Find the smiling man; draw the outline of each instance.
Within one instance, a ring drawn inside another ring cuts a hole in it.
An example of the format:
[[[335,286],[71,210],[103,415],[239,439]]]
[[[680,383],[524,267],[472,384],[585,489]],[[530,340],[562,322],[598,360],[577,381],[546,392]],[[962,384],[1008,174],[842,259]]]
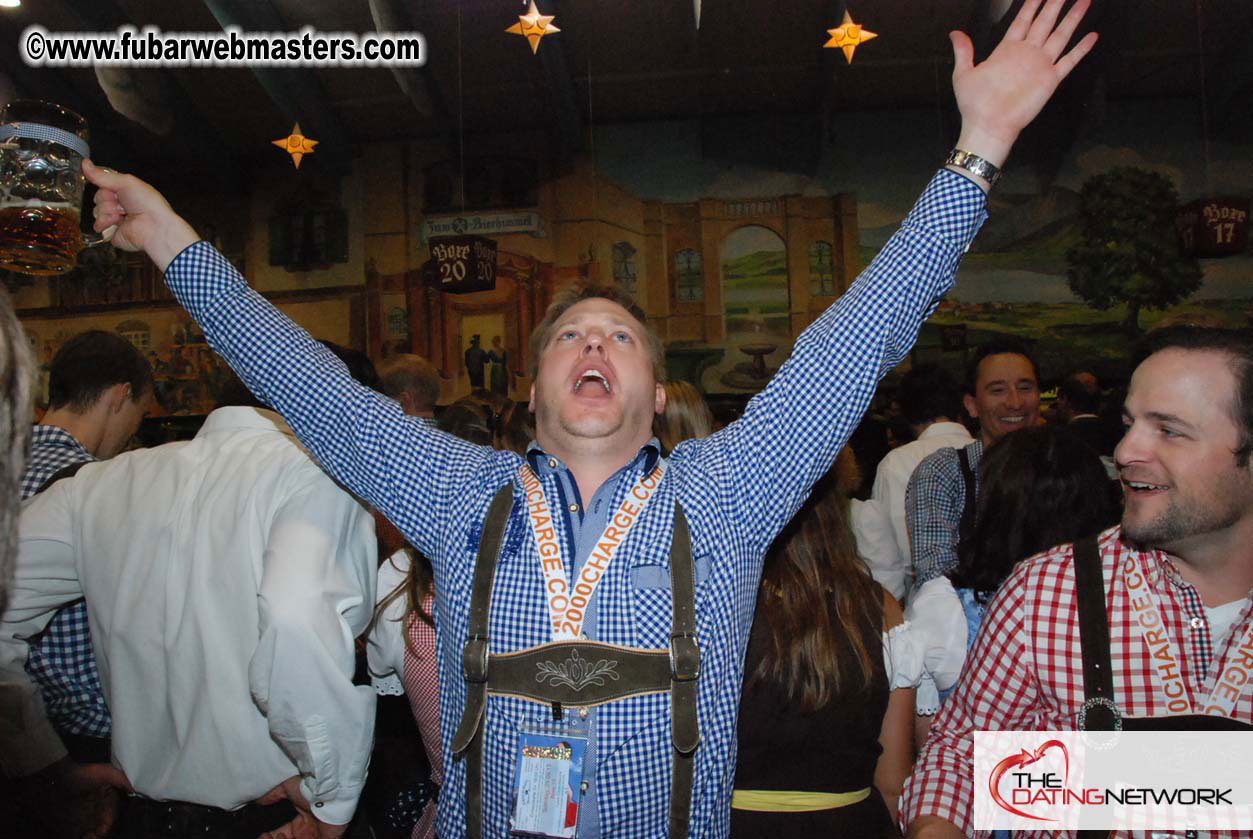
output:
[[[1121,525],[1075,545],[1064,545],[1019,563],[992,603],[955,691],[939,712],[903,797],[902,816],[917,837],[970,836],[973,793],[971,732],[981,730],[1074,730],[1086,699],[1098,696],[1115,702],[1124,730],[1249,728],[1253,721],[1249,662],[1239,649],[1253,643],[1250,610],[1253,568],[1253,335],[1194,327],[1178,327],[1153,334],[1148,357],[1135,369],[1124,406],[1125,435],[1114,452],[1126,499]],[[1099,713],[1089,711],[1089,728],[1108,728],[1114,720]],[[1245,835],[1209,831],[1209,837]],[[1089,641],[1105,635],[1107,645]]]
[[[921,461],[911,476],[904,497],[915,590],[947,573],[957,566],[957,546],[962,533],[970,529],[978,491],[978,466],[983,450],[1012,431],[1039,423],[1039,391],[1036,365],[1022,344],[1004,339],[982,345],[968,365],[963,402],[967,413],[979,422],[979,438],[961,448],[942,447]]]
[[[145,183],[83,164],[97,186],[96,226],[119,225],[114,244],[146,251],[214,346],[255,392],[282,413],[327,471],[384,513],[434,565],[445,781],[439,797],[438,833],[445,837],[538,833],[581,837],[727,836],[741,671],[763,554],[839,451],[866,408],[880,376],[905,356],[984,217],[985,193],[1014,140],[1096,39],[1093,33],[1066,49],[1088,3],[1080,0],[1062,17],[1063,0],[1028,0],[996,51],[976,67],[969,38],[954,32],[954,88],[963,119],[958,148],[879,256],[844,295],[797,339],[792,356],[736,422],[711,437],[683,442],[664,460],[651,433],[652,418],[664,405],[661,344],[639,309],[618,289],[596,288],[559,293],[531,340],[536,437],[525,457],[467,444],[405,417],[397,404],[354,385],[338,362],[259,295]]]

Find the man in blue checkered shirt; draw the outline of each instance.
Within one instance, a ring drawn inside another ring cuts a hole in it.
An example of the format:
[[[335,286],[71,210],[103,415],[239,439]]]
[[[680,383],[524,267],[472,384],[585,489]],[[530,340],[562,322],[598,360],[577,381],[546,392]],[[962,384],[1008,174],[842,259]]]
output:
[[[147,251],[212,344],[260,397],[279,409],[325,469],[385,514],[434,565],[445,782],[440,795],[437,832],[447,839],[465,834],[466,768],[448,750],[468,695],[460,666],[475,558],[488,504],[500,486],[513,483],[515,498],[496,565],[489,631],[491,652],[498,655],[553,641],[553,605],[523,495],[522,468],[532,469],[552,510],[566,584],[578,576],[609,516],[660,459],[650,421],[664,407],[661,343],[621,296],[569,298],[548,313],[531,339],[536,439],[527,457],[467,444],[405,417],[398,404],[355,385],[335,358],[263,298],[146,183],[84,163],[84,172],[97,185],[96,228],[119,224],[113,244]],[[839,451],[865,410],[881,375],[905,357],[923,320],[954,279],[958,262],[984,217],[984,194],[1016,137],[1095,41],[1094,34],[1065,52],[1086,2],[1058,22],[1063,0],[1048,0],[1042,10],[1032,1],[988,60],[975,67],[970,39],[956,32],[954,86],[963,120],[959,146],[884,249],[847,292],[797,339],[792,356],[736,422],[708,438],[683,442],[671,453],[665,474],[601,578],[582,630],[589,639],[639,649],[668,648],[671,620],[668,557],[676,501],[689,521],[696,569],[696,624],[700,647],[698,714],[701,741],[696,752],[690,836],[723,837],[728,832],[742,666],[763,554]],[[638,695],[564,715],[588,744],[577,817],[580,838],[666,836],[672,748],[669,695]],[[485,707],[482,814],[485,836],[508,835],[522,729],[552,721],[549,705],[492,694]]]
[[[151,405],[154,393],[152,368],[141,352],[125,339],[113,333],[95,330],[74,335],[56,352],[49,369],[49,409],[32,429],[30,457],[20,485],[23,499],[30,497],[60,470],[77,463],[110,458],[125,449]],[[59,610],[38,640],[31,643],[26,669],[40,689],[49,719],[62,737],[72,757],[81,762],[102,763],[109,761],[110,716],[103,693],[92,647],[85,603],[81,601]]]
[[[979,437],[961,449],[941,447],[921,461],[909,479],[905,500],[906,520],[909,533],[915,592],[956,568],[958,563],[957,548],[968,518],[972,516],[979,489],[978,474],[982,451],[1012,431],[1037,425],[1040,421],[1038,376],[1035,362],[1019,342],[999,339],[981,346],[968,364],[965,385],[964,405],[970,417],[979,421]],[[967,483],[973,491],[967,496]]]

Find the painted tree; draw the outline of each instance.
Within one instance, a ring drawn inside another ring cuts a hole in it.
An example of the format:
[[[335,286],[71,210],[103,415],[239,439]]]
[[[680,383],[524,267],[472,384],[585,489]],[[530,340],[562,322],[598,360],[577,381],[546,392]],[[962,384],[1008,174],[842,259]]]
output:
[[[1135,167],[1121,167],[1087,179],[1081,190],[1081,241],[1067,251],[1069,286],[1074,293],[1095,308],[1104,310],[1121,301],[1128,307],[1122,328],[1133,334],[1139,332],[1138,317],[1141,308],[1165,308],[1182,301],[1200,288],[1203,275],[1195,258],[1181,254],[1175,224],[1178,207],[1177,193],[1167,177]]]

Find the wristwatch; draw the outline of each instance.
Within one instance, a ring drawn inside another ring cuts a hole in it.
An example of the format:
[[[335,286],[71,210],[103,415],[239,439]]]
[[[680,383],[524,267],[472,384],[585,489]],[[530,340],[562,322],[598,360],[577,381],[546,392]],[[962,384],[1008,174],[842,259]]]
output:
[[[1001,170],[990,162],[978,156],[955,147],[946,160],[946,165],[953,165],[966,170],[988,181],[990,185],[995,185],[1001,176]]]

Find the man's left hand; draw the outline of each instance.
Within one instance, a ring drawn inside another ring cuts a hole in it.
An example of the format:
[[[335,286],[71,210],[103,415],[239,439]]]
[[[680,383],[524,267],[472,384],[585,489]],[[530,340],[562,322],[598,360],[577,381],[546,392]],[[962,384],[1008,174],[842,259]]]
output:
[[[962,129],[958,147],[985,159],[998,167],[1002,165],[1019,134],[1040,112],[1060,83],[1091,50],[1097,41],[1097,33],[1090,33],[1067,52],[1066,48],[1090,4],[1090,0],[1079,0],[1059,22],[1063,0],[1047,0],[1041,9],[1041,0],[1027,0],[1009,27],[1003,39],[987,59],[977,65],[973,63],[973,46],[969,37],[960,31],[951,33],[954,55],[953,87],[962,119]]]

